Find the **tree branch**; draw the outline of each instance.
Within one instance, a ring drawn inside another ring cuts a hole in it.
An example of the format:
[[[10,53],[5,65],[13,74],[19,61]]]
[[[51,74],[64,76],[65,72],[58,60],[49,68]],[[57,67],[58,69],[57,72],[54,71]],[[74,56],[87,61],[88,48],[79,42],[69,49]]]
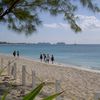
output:
[[[17,1],[13,2],[11,6],[6,10],[5,11],[4,13],[0,15],[0,19],[1,19],[6,15],[11,12],[11,11],[14,7],[20,0],[15,0]]]

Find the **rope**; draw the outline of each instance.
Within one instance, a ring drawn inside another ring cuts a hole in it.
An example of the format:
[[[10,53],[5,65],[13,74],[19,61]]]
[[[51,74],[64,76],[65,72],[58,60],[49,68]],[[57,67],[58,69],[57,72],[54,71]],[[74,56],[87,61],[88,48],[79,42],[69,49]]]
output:
[[[37,79],[42,83],[43,83],[43,79],[42,81],[39,77],[36,76]]]
[[[10,64],[17,60],[17,58],[13,59],[15,60],[10,61]]]
[[[42,84],[43,80],[42,81],[39,77],[35,76]],[[32,76],[32,74],[29,74],[25,69],[26,74],[30,76]],[[31,71],[32,73],[32,70]]]
[[[10,61],[11,62],[4,66],[5,69],[9,64],[11,64],[16,60],[18,59],[16,57],[14,60]]]
[[[14,62],[17,58],[16,58],[13,60],[2,68],[0,72],[0,75],[7,67],[7,66]]]

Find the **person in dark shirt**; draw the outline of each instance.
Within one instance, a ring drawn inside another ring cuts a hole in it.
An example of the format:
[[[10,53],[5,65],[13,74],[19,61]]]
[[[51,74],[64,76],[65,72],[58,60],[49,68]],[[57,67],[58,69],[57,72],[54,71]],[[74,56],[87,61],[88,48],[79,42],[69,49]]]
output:
[[[15,58],[16,54],[16,51],[14,50],[13,55]]]
[[[19,57],[19,51],[17,51],[17,57]]]
[[[45,63],[46,61],[46,55],[47,54],[43,53],[43,59]]]
[[[51,59],[52,65],[54,62],[54,56],[52,54]]]
[[[40,54],[40,60],[42,63],[43,56],[44,55]]]

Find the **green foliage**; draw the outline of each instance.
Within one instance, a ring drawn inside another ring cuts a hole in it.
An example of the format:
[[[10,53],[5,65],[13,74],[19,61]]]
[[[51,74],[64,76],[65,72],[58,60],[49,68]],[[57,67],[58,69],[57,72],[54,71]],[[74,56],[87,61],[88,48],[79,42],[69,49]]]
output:
[[[57,93],[53,95],[47,97],[41,100],[53,100],[54,99],[58,96],[64,92],[60,92],[62,93]]]
[[[67,20],[71,27],[75,32],[80,32],[81,30],[81,29],[76,23],[76,18],[74,14],[75,10],[76,11],[78,7],[78,5],[74,5],[74,0],[73,2],[70,0],[0,0],[0,22],[6,22],[6,25],[7,23],[9,29],[13,29],[15,31],[20,32],[24,32],[27,34],[25,35],[31,34],[31,33],[36,31],[38,26],[41,25],[41,21],[42,22],[39,17],[39,16],[41,13],[41,11],[49,12],[51,15],[56,16],[60,14],[62,14],[63,15],[65,20]],[[98,6],[94,3],[93,4],[93,0],[79,0],[82,5],[83,6],[88,8],[94,12],[100,12],[100,10]]]
[[[12,88],[12,83],[9,83],[9,87],[6,89],[5,87],[4,91],[5,91],[3,96],[2,94],[1,100],[6,100],[7,96],[10,92]]]
[[[92,10],[94,12],[100,12],[100,10],[97,6],[97,5],[92,3],[91,0],[80,0],[83,6],[85,6]]]
[[[33,90],[29,93],[24,96],[23,99],[24,100],[34,100],[36,96],[38,96],[39,93],[45,84],[46,83],[42,83],[40,84]],[[64,92],[59,92],[61,93],[57,93],[53,95],[47,97],[41,100],[52,100]],[[7,90],[2,97],[1,100],[6,100],[6,96],[8,95],[8,91],[10,90]]]
[[[23,99],[24,100],[31,100],[35,99],[35,98],[39,93],[41,89],[42,89],[45,84],[46,83],[42,83],[38,86],[32,91],[26,95]]]
[[[45,84],[44,82],[42,83],[36,87],[36,88],[26,95],[25,96],[23,99],[24,100],[34,100],[35,98],[39,93]],[[53,95],[47,97],[41,100],[52,100],[64,92],[59,92],[61,93],[57,93]]]
[[[2,97],[1,100],[6,100],[7,94],[8,96],[8,91],[6,91]]]
[[[44,82],[40,84],[34,89],[29,93],[24,96],[22,100],[34,100],[37,95],[39,94],[43,87],[44,85],[45,87],[45,82]],[[6,98],[9,93],[9,92],[12,88],[12,83],[10,83],[10,85],[8,89],[6,90],[5,88],[5,93],[4,94],[1,98],[1,100],[6,100]],[[42,100],[52,100],[64,92],[59,92],[61,93],[57,93],[53,95],[47,97]],[[5,67],[1,69],[0,70],[0,76],[1,76],[5,69]]]

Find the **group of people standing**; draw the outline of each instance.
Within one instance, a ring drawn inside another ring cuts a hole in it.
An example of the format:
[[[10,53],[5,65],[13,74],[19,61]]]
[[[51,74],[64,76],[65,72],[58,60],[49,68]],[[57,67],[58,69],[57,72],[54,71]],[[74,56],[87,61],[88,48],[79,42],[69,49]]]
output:
[[[14,49],[13,54],[13,56],[16,57],[16,56],[19,57],[19,51],[15,51]]]
[[[43,61],[49,63],[51,61],[53,65],[54,61],[54,56],[52,54],[51,56],[48,54],[43,54],[45,53],[41,54],[40,55],[40,61],[42,62]]]

